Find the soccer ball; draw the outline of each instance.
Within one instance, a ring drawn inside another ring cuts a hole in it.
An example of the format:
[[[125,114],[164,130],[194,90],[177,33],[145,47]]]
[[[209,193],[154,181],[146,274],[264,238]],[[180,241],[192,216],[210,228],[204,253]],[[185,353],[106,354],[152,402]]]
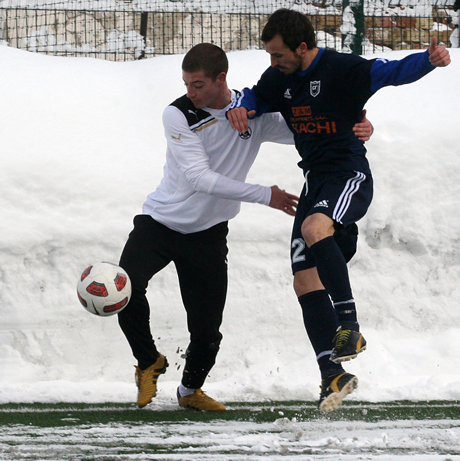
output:
[[[84,270],[79,279],[77,285],[77,291],[78,299],[86,310],[94,315],[105,316],[110,316],[118,313],[125,308],[129,301],[131,296],[131,283],[127,273],[120,267],[114,264],[106,262],[100,262],[89,266]]]

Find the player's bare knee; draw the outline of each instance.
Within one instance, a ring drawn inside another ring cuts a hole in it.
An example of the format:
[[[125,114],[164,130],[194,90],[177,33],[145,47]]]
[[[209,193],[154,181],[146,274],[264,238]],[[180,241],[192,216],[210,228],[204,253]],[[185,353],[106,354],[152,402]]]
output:
[[[294,277],[293,284],[293,288],[297,297],[298,297],[304,294],[305,292],[305,284],[300,280],[298,278]]]
[[[315,222],[310,220],[306,219],[303,223],[301,228],[302,236],[307,246],[309,247],[315,243],[323,238],[322,235],[321,229],[317,226]]]
[[[301,228],[302,236],[307,246],[310,247],[321,240],[330,236],[334,234],[334,222],[330,218],[325,215],[319,214],[315,214],[307,217],[304,221]]]

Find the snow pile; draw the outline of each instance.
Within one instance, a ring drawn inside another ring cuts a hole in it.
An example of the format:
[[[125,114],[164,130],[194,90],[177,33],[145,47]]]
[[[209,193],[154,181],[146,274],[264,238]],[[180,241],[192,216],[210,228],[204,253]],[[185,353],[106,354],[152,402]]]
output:
[[[78,276],[88,264],[102,260],[116,262],[144,200],[161,179],[165,148],[161,116],[164,107],[184,92],[180,68],[182,56],[165,56],[137,62],[117,63],[89,59],[42,56],[0,46],[2,105],[0,116],[2,179],[0,186],[0,313],[0,402],[52,401],[133,401],[136,391],[133,379],[134,361],[115,318],[98,318],[87,313],[78,303],[75,289]],[[360,223],[359,252],[349,266],[362,329],[369,349],[345,368],[360,377],[360,389],[350,398],[367,400],[460,398],[460,375],[457,352],[460,348],[459,266],[459,182],[460,172],[458,115],[460,52],[452,49],[453,63],[448,68],[436,70],[415,84],[381,90],[368,104],[368,114],[377,129],[367,147],[376,185],[375,198],[367,217]],[[245,203],[241,213],[230,225],[229,253],[230,285],[223,329],[224,338],[218,360],[204,388],[222,400],[317,399],[319,375],[292,287],[289,258],[291,218],[267,207]],[[174,401],[174,390],[180,379],[188,336],[174,267],[169,267],[152,280],[148,294],[152,309],[152,327],[159,349],[167,356],[171,365],[160,381],[159,401]],[[266,144],[250,173],[249,182],[276,185],[298,194],[303,180],[294,147]],[[253,84],[270,62],[263,50],[230,53],[229,85],[234,89]],[[401,58],[406,52],[385,53],[386,58]]]

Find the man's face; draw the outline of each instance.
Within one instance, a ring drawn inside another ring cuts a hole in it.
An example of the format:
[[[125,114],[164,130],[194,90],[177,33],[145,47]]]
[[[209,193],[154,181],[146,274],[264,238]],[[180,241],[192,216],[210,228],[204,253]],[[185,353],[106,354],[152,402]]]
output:
[[[277,68],[282,72],[286,74],[291,74],[301,70],[303,63],[302,57],[298,51],[293,52],[289,47],[285,45],[281,36],[276,34],[273,39],[265,43],[265,51],[270,54],[271,66]]]
[[[215,80],[205,75],[204,71],[199,71],[190,73],[182,71],[183,80],[187,90],[187,96],[193,103],[196,108],[200,109],[205,107],[214,108],[221,108],[216,106],[218,106],[220,102],[221,94],[222,89],[218,78]]]

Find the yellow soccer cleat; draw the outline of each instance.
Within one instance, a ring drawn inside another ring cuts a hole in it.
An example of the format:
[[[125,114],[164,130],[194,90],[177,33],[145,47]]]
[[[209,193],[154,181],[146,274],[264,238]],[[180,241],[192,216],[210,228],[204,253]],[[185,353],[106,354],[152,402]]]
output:
[[[181,397],[178,390],[177,395],[178,401],[180,406],[191,409],[206,411],[222,411],[226,410],[225,406],[219,402],[206,395],[201,389],[196,389],[193,394]]]
[[[167,358],[160,353],[156,362],[146,369],[142,370],[137,366],[134,367],[136,368],[135,375],[135,379],[138,390],[137,404],[141,408],[145,406],[152,401],[152,398],[156,396],[157,390],[157,380],[160,375],[166,372],[168,365]]]

